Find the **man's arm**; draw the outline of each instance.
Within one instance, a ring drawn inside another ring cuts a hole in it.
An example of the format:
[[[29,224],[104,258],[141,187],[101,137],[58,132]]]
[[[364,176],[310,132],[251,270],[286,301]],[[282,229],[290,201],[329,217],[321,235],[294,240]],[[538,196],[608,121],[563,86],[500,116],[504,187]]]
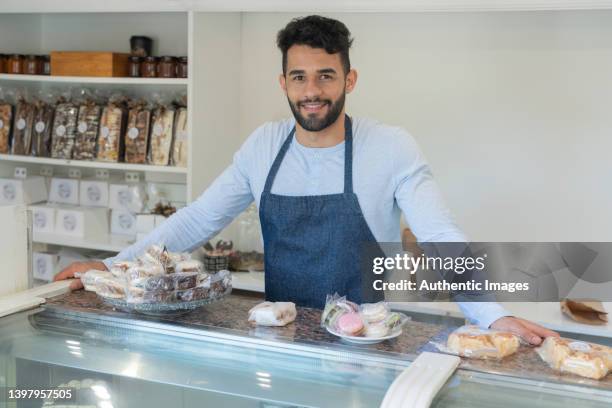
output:
[[[393,168],[395,191],[395,198],[418,242],[467,242],[467,238],[457,226],[444,202],[440,191],[434,180],[430,168],[416,142],[408,133],[400,129],[396,141],[398,145],[393,154]],[[514,317],[507,310],[497,303],[493,302],[465,302],[457,301],[459,306],[466,317],[474,323],[484,328],[492,328],[514,332],[533,344],[539,344],[542,337],[553,336],[558,334],[528,321]]]
[[[253,134],[234,156],[233,162],[211,185],[198,199],[186,207],[179,210],[162,224],[142,239],[121,251],[117,256],[105,259],[103,263],[97,262],[78,262],[70,265],[55,276],[54,280],[73,278],[75,273],[81,273],[91,269],[109,269],[113,262],[117,260],[132,260],[141,254],[152,244],[159,244],[164,245],[171,251],[178,252],[194,250],[214,236],[225,227],[253,201],[253,197],[248,177],[249,171],[247,167],[252,157],[252,151],[255,146]],[[71,289],[78,289],[82,287],[79,279],[71,284]]]

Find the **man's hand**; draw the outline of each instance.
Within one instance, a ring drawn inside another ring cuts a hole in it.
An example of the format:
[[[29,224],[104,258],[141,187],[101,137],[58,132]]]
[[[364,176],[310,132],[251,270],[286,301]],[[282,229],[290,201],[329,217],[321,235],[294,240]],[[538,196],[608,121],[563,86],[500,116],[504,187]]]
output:
[[[91,261],[89,262],[75,262],[71,264],[58,273],[54,278],[54,281],[65,280],[65,279],[74,278],[75,273],[83,273],[91,269],[100,270],[106,271],[107,269],[103,262],[95,261]],[[80,279],[75,279],[70,285],[70,290],[77,290],[83,288],[83,285]]]
[[[559,334],[527,320],[515,317],[508,316],[500,318],[491,324],[490,328],[513,333],[519,336],[524,340],[533,345],[540,345],[544,338],[549,337],[559,337]]]

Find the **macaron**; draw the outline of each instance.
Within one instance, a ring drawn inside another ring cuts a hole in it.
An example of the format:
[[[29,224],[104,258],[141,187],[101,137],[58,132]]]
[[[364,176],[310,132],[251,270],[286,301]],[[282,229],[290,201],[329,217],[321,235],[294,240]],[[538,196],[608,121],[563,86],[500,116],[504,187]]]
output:
[[[365,335],[366,337],[375,338],[380,338],[386,336],[389,332],[389,328],[383,323],[375,323],[373,324],[369,324],[366,326]]]
[[[346,313],[340,316],[337,321],[337,329],[343,334],[351,336],[358,336],[363,334],[364,329],[364,325],[363,321],[361,317],[358,313],[353,312],[351,313]]]
[[[388,316],[389,312],[384,302],[379,302],[377,303],[363,304],[361,307],[361,314],[364,320],[368,323],[377,323],[383,321]]]

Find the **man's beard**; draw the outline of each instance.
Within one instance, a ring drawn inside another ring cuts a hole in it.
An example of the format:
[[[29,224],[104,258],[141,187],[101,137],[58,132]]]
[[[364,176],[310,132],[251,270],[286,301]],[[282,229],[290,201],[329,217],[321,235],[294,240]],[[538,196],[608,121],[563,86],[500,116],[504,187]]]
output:
[[[319,98],[301,101],[295,104],[288,98],[288,101],[292,112],[296,120],[302,128],[308,131],[315,132],[321,131],[336,122],[343,109],[345,101],[345,93],[343,92],[341,96],[334,102],[328,99],[319,99]],[[320,119],[314,116],[312,117],[305,117],[300,112],[300,106],[304,103],[312,103],[321,102],[329,106],[328,112],[324,117]]]

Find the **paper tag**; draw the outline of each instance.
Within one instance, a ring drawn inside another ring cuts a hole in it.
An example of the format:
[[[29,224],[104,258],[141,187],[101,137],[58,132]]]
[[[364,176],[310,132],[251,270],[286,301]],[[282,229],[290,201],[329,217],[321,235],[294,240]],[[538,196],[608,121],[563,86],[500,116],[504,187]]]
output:
[[[25,129],[26,125],[26,123],[25,119],[21,118],[16,122],[16,126],[18,130],[22,130]]]
[[[40,229],[44,228],[47,224],[47,217],[45,212],[41,211],[38,211],[34,213],[33,222],[35,227]]]
[[[131,216],[124,214],[122,214],[118,216],[119,225],[122,229],[127,230],[131,229],[133,221]]]
[[[105,126],[101,128],[101,135],[105,138],[107,138],[108,137],[110,133],[110,129],[107,127]]]
[[[63,125],[59,125],[56,130],[56,134],[61,137],[65,135],[66,133],[66,127]]]
[[[186,140],[187,138],[187,131],[182,130],[177,132],[177,139],[182,140]]]
[[[98,186],[96,185],[92,185],[87,187],[87,196],[91,203],[92,202],[99,202],[101,198],[101,192]]]
[[[132,127],[128,132],[128,137],[133,140],[134,139],[135,139],[138,137],[139,133],[138,129],[136,127]]]
[[[35,124],[35,131],[38,133],[42,133],[45,129],[45,123],[41,121],[40,121]]]
[[[87,130],[87,123],[84,122],[80,122],[78,125],[78,131],[81,133],[85,133]]]
[[[162,125],[158,123],[159,124],[155,124],[153,131],[154,135],[159,136],[163,133],[163,129]]]
[[[588,343],[576,341],[577,342],[572,342],[567,345],[574,351],[584,352],[588,352],[591,350],[591,346]]]
[[[58,187],[58,194],[61,198],[65,199],[71,196],[71,192],[72,193],[70,184],[66,183],[60,183]]]
[[[16,190],[15,185],[11,182],[7,182],[9,183],[4,184],[3,188],[2,193],[4,197],[7,201],[11,201],[15,200],[16,196]]]
[[[63,218],[63,225],[64,229],[68,231],[72,231],[75,230],[77,222],[75,216],[72,214],[65,214]]]

